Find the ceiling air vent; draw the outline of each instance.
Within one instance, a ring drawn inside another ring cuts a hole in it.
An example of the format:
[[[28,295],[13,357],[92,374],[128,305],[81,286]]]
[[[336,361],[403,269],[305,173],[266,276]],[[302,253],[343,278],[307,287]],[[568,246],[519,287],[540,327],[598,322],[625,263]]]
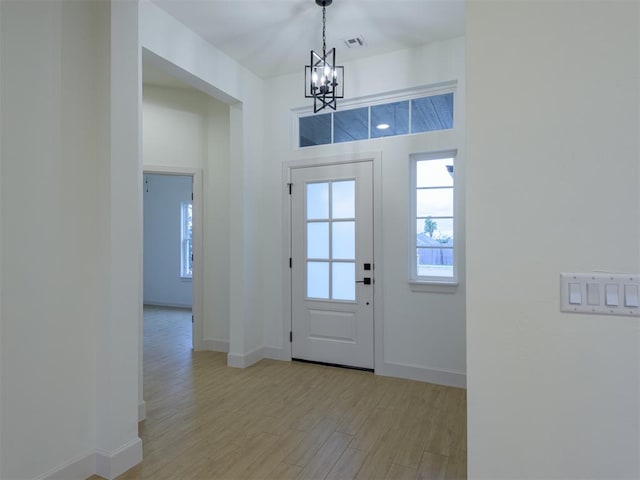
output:
[[[366,44],[363,37],[361,36],[357,36],[353,37],[350,37],[343,40],[345,44],[348,48],[360,48],[366,45]]]

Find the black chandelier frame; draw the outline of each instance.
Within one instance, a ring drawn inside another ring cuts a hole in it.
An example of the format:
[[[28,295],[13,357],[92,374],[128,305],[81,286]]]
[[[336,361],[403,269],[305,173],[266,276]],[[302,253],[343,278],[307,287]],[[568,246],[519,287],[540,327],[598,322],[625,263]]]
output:
[[[344,67],[336,65],[336,50],[333,48],[327,52],[326,47],[326,7],[332,4],[332,0],[315,0],[317,5],[322,7],[322,12],[323,16],[322,21],[323,26],[322,35],[322,55],[312,50],[311,49],[309,65],[305,65],[305,98],[314,98],[314,114],[327,107],[336,110],[337,108],[337,99],[344,99]]]

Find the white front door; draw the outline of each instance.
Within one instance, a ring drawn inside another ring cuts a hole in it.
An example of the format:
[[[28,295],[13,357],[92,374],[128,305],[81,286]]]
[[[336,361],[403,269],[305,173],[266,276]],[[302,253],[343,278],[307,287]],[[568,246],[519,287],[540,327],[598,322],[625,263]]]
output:
[[[292,358],[369,369],[374,368],[373,301],[374,278],[373,251],[373,208],[372,161],[342,164],[295,168],[291,170],[292,282]]]

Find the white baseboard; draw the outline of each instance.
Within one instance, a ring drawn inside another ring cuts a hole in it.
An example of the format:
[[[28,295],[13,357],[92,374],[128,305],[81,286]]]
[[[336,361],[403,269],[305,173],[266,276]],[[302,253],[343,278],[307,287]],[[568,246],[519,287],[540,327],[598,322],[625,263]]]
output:
[[[179,308],[184,309],[192,309],[192,305],[188,304],[168,302],[160,300],[159,301],[149,300],[143,300],[143,305],[163,307]]]
[[[229,353],[227,356],[227,365],[231,367],[240,368],[245,368],[250,366],[265,358],[263,352],[263,348],[260,348],[253,351],[243,355]]]
[[[141,401],[138,406],[138,422],[140,422],[146,419],[146,403],[145,401]]]
[[[202,342],[202,350],[207,351],[212,351],[228,353],[229,351],[229,340],[213,339],[204,339]]]
[[[143,457],[142,442],[140,438],[136,438],[112,452],[97,451],[95,455],[95,473],[109,480],[111,480],[115,478],[141,462]]]
[[[378,375],[402,378],[447,386],[462,388],[466,388],[466,374],[462,373],[440,370],[430,369],[414,365],[400,364],[399,363],[385,362],[380,369],[376,367],[375,372]]]
[[[36,477],[36,480],[83,480],[96,474],[110,480],[115,478],[128,470],[142,461],[142,441],[138,437],[111,453],[101,452],[87,453],[78,456],[40,476]]]
[[[38,480],[83,480],[91,476],[95,473],[95,453],[88,453],[80,455],[40,476],[35,479]]]

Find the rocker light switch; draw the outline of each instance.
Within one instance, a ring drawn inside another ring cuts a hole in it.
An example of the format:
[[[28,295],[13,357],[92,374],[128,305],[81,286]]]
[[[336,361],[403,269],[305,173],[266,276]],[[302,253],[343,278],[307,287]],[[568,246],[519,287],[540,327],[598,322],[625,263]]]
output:
[[[600,301],[600,285],[597,283],[587,283],[587,305],[599,305]]]
[[[574,305],[578,305],[582,303],[581,287],[581,283],[569,283],[569,303]]]
[[[606,284],[606,306],[618,306],[619,302],[618,285],[616,284]]]
[[[631,284],[625,284],[624,288],[625,294],[625,307],[638,307],[639,305],[638,286]]]

